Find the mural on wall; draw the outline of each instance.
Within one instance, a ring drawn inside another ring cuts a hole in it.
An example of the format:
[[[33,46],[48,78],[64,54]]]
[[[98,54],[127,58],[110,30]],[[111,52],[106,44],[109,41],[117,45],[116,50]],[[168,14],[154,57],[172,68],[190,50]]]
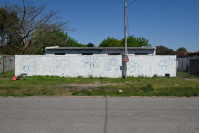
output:
[[[120,72],[120,65],[117,65],[116,70],[116,76],[119,76]]]
[[[128,63],[128,71],[132,74],[130,75],[136,76],[140,75],[141,66],[136,62],[131,61],[131,62]]]
[[[173,60],[169,58],[168,59],[166,58],[161,58],[159,64],[159,65],[163,71],[170,70],[172,68]]]
[[[50,73],[55,74],[56,70],[58,69],[62,69],[62,70],[66,69],[69,64],[69,61],[65,59],[62,59],[58,61],[55,61],[59,63],[55,63],[57,64],[55,66],[50,68],[49,71]]]
[[[92,56],[86,56],[86,59],[81,60],[85,63],[84,67],[89,67],[92,72],[93,70],[100,67],[100,64],[101,62],[96,55]]]
[[[23,57],[21,62],[20,65],[23,69],[24,72],[33,72],[35,70],[37,63],[35,62],[33,57],[27,58],[28,57]]]
[[[110,71],[112,66],[116,66],[117,62],[117,60],[112,58],[108,60],[108,64],[107,71]]]
[[[114,78],[124,76],[124,65],[122,61],[122,56],[98,55],[84,55],[79,56],[75,55],[65,56],[49,56],[43,55],[39,56],[31,55],[16,55],[15,61],[13,58],[6,58],[7,64],[11,63],[15,63],[15,74],[18,75],[22,73],[26,73],[30,76],[35,75],[54,75],[72,77],[80,76],[87,77],[91,75],[95,77],[112,77]],[[166,70],[171,76],[176,76],[176,56],[146,56],[145,58],[142,56],[130,56],[130,62],[127,63],[127,68],[128,76],[132,76],[136,77],[142,74],[147,77],[156,74],[160,76],[165,76]],[[2,67],[2,56],[0,62]]]

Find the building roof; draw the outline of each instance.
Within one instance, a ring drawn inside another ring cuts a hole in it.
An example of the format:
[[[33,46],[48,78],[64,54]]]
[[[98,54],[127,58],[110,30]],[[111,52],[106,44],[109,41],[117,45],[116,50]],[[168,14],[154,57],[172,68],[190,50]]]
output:
[[[188,52],[184,52],[181,51],[177,52],[176,53],[177,57],[188,56]]]
[[[45,51],[46,49],[50,50],[54,50],[56,49],[63,50],[73,50],[71,49],[75,50],[73,49],[80,50],[87,50],[91,49],[92,50],[97,50],[95,49],[100,50],[111,50],[109,49],[120,50],[118,49],[123,50],[126,48],[124,47],[64,47],[54,46],[52,47],[45,47]],[[128,50],[134,49],[138,50],[137,49],[139,50],[142,49],[146,50],[144,49],[150,49],[154,50],[157,48],[153,47],[127,47]]]
[[[190,52],[187,54],[199,54],[199,51],[194,51],[196,52]]]

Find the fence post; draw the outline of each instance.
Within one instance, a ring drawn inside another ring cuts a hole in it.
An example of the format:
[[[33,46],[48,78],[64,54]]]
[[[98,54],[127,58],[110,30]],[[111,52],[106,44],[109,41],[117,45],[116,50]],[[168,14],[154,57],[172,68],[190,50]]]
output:
[[[188,58],[188,79],[190,76],[190,58]]]
[[[177,73],[178,69],[177,65],[178,61],[177,54],[176,56],[176,77],[178,77]]]
[[[189,66],[188,62],[189,58],[187,56],[187,76],[189,79]]]
[[[3,58],[3,77],[5,77],[4,72],[4,55]]]
[[[182,72],[183,70],[183,57],[182,59]]]

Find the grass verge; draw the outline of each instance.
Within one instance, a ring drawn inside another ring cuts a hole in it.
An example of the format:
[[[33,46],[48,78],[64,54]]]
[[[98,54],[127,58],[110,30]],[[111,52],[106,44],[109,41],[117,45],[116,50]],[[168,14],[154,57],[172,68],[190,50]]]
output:
[[[187,72],[179,71],[178,72],[178,76],[183,77],[187,77]],[[190,75],[189,78],[192,79],[199,79],[199,75]]]
[[[16,96],[20,97],[29,96],[72,96],[70,95],[77,96],[181,96],[188,96],[186,97],[195,96],[199,96],[199,82],[187,81],[181,78],[175,77],[174,78],[158,77],[154,76],[153,78],[141,77],[128,77],[127,79],[121,78],[95,78],[91,77],[89,78],[83,78],[79,77],[75,78],[70,78],[55,76],[33,76],[24,78],[19,76],[20,80],[15,81],[11,81],[11,78],[5,79],[0,80],[0,96]],[[87,84],[92,84],[95,86],[87,86]],[[69,86],[67,85],[72,84],[76,86]],[[85,86],[83,89],[83,83]],[[106,86],[105,84],[110,84]]]
[[[9,77],[15,76],[14,75],[14,71],[7,71],[6,73],[5,71],[3,75],[3,72],[0,72],[0,78]]]

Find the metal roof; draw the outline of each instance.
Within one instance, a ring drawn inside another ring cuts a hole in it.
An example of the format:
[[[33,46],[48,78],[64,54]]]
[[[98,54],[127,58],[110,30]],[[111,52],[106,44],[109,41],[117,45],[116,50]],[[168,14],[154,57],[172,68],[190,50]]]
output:
[[[63,50],[61,49],[66,50],[90,50],[88,49],[95,50],[111,50],[109,49],[120,50],[118,49],[123,50],[126,48],[124,47],[64,47],[54,46],[52,47],[45,47],[45,49],[52,50],[56,49]],[[137,50],[142,49],[150,49],[154,50],[157,48],[153,47],[127,47],[128,50],[135,49],[139,49]]]

